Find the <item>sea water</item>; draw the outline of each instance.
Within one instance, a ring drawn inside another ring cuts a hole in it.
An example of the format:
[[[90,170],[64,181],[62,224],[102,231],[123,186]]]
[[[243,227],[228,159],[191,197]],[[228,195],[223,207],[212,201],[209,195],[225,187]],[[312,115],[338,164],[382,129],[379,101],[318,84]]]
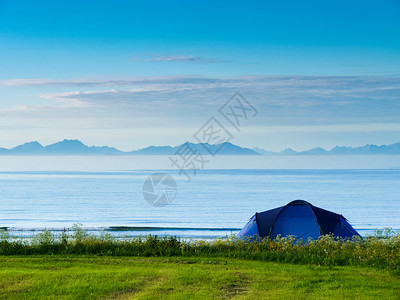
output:
[[[102,231],[106,231],[116,236],[128,237],[147,234],[174,235],[184,238],[210,238],[225,237],[240,230],[254,213],[284,205],[295,199],[302,199],[322,208],[342,214],[363,235],[369,234],[376,228],[390,227],[396,230],[400,230],[400,156],[306,156],[274,157],[270,156],[238,157],[226,156],[210,157],[205,169],[189,172],[190,178],[172,167],[168,157],[154,156],[0,156],[0,227],[6,227],[13,235],[28,237],[46,228],[56,231],[70,229],[73,224],[80,223],[83,227],[96,234]],[[159,207],[150,205],[143,197],[143,183],[154,172],[169,174],[176,181],[177,192],[171,204]]]

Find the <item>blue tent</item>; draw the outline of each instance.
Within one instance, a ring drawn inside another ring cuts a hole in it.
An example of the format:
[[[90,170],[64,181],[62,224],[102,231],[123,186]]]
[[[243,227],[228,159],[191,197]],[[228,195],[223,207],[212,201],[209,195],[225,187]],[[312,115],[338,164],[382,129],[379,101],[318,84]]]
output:
[[[354,236],[360,236],[358,232],[351,226],[343,216],[317,207],[303,200],[295,200],[281,207],[255,214],[245,226],[237,235],[240,238],[251,237],[257,235],[260,237],[269,237],[273,239],[279,234],[283,237],[291,235],[299,239],[307,240],[309,238],[317,239],[321,235],[332,234],[336,237],[345,238],[350,238]]]

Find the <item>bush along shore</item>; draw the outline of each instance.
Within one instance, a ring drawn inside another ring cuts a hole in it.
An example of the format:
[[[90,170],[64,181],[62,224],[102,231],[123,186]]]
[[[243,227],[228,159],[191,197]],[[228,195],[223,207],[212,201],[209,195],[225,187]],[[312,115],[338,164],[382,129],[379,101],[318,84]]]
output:
[[[217,239],[212,241],[196,240],[182,240],[173,236],[154,236],[138,237],[127,239],[118,239],[107,233],[103,233],[97,236],[89,234],[80,227],[75,225],[71,233],[63,232],[57,234],[46,230],[30,238],[20,238],[11,236],[8,231],[0,230],[0,255],[86,255],[111,256],[162,257],[205,257],[203,256],[234,258],[274,262],[282,262],[298,264],[311,264],[325,266],[365,266],[389,270],[400,276],[400,234],[394,232],[390,229],[377,230],[373,236],[363,238],[355,237],[351,239],[339,239],[329,235],[322,236],[316,240],[299,241],[292,237],[278,237],[274,240],[267,238],[256,240],[237,240],[234,236],[223,239]]]

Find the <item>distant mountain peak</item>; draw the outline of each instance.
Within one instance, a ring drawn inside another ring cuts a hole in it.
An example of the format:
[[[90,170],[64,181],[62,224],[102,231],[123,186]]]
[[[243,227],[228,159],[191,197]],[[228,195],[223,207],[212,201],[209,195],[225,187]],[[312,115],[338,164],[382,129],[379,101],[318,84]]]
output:
[[[27,144],[34,145],[43,146],[37,141],[30,141],[32,142],[27,142],[23,145],[29,145]]]
[[[297,152],[291,148],[287,148],[285,149],[279,153],[286,154],[292,154]]]
[[[56,144],[61,144],[59,143],[69,144],[84,145],[82,142],[76,139],[63,139],[65,140],[55,143]]]
[[[22,145],[17,146],[11,149],[10,151],[19,152],[25,152],[29,154],[33,154],[33,153],[41,151],[43,148],[43,147],[40,143],[36,141],[31,141],[33,142],[27,142]]]

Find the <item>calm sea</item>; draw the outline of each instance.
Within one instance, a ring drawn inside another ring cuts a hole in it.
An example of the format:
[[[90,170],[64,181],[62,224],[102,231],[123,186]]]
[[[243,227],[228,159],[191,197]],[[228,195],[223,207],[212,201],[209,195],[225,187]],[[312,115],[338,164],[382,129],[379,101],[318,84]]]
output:
[[[42,229],[63,230],[78,222],[95,234],[105,230],[117,236],[131,236],[153,234],[166,234],[184,237],[203,238],[224,237],[240,230],[254,213],[284,205],[295,199],[304,199],[315,205],[344,215],[362,235],[370,234],[374,228],[390,227],[400,230],[400,156],[340,156],[242,157],[223,156],[210,158],[204,170],[200,170],[187,182],[187,178],[171,167],[169,158],[161,156],[54,156],[45,157],[0,156],[0,227],[7,227],[14,236],[29,236]],[[144,200],[142,193],[143,184],[147,177],[155,172],[164,172],[170,174],[176,182],[178,191],[172,203],[163,207],[154,207]]]

